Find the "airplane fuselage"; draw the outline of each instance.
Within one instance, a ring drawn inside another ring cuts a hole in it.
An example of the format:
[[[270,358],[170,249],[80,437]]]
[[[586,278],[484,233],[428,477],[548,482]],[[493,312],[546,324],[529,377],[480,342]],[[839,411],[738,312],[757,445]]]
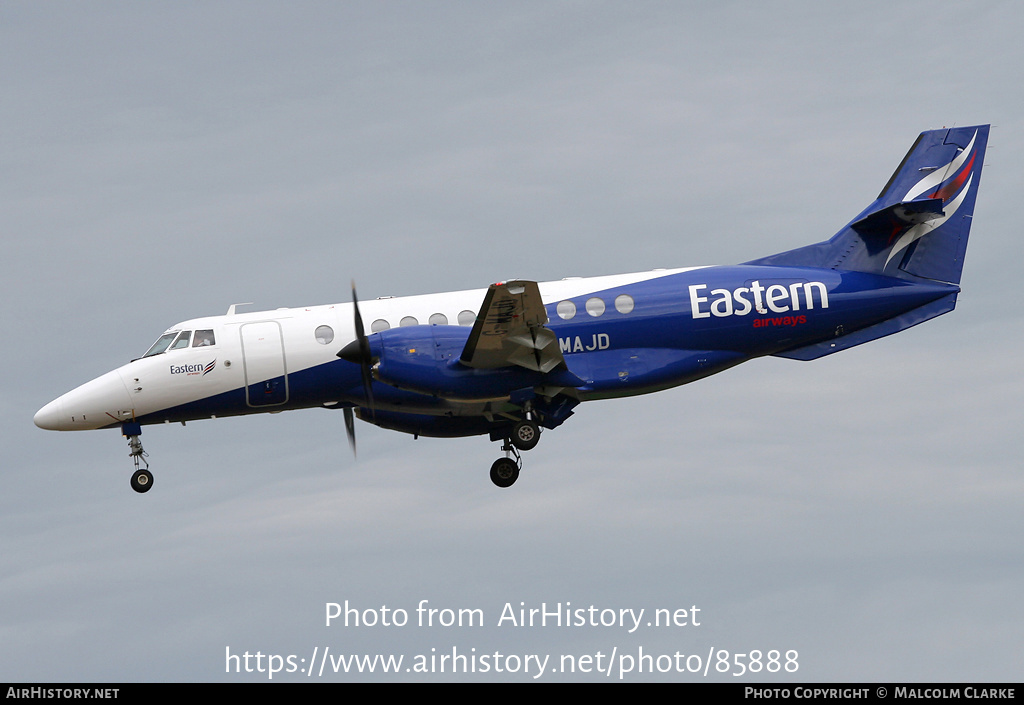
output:
[[[875,274],[821,269],[740,265],[668,270],[547,282],[539,285],[553,332],[570,371],[583,382],[574,391],[580,401],[640,394],[685,384],[754,358],[829,340],[889,319],[960,291],[955,285],[913,283]],[[38,425],[56,430],[82,430],[113,427],[132,421],[145,425],[316,407],[366,406],[358,365],[337,358],[338,349],[355,337],[352,303],[340,304],[241,313],[185,320],[165,333],[210,331],[212,344],[192,344],[139,358],[53,401],[36,415]],[[485,293],[483,289],[429,295],[379,299],[360,303],[369,336],[382,327],[430,326],[436,335],[468,332]],[[474,415],[486,404],[499,404],[509,398],[507,384],[476,399],[415,392],[374,381],[374,403],[378,411],[446,416]]]

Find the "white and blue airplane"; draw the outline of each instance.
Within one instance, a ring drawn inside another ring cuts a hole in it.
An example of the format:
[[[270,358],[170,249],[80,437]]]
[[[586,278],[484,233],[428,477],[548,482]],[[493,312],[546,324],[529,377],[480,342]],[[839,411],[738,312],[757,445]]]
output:
[[[923,132],[876,199],[829,240],[733,266],[694,267],[547,282],[508,281],[477,290],[357,302],[353,285],[353,303],[242,313],[233,304],[224,315],[187,320],[168,329],[144,355],[53,400],[34,415],[39,428],[64,431],[116,428],[127,438],[135,469],[130,485],[138,492],[147,492],[154,482],[140,439],[143,425],[318,407],[344,410],[346,430],[355,449],[354,418],[416,436],[455,437],[488,434],[506,453],[491,466],[490,479],[501,488],[514,484],[522,467],[520,452],[536,446],[542,430],[560,427],[580,402],[643,394],[682,385],[764,355],[811,360],[895,333],[954,309],[989,133],[988,124]]]

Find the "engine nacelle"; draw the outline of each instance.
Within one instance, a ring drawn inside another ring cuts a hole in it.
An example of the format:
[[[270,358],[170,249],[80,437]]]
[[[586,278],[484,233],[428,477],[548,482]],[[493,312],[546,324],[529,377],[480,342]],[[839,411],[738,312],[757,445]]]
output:
[[[493,369],[469,368],[459,361],[471,331],[470,327],[431,325],[391,329],[368,336],[371,354],[377,361],[372,370],[374,378],[393,387],[456,401],[480,401],[508,399],[514,392],[539,386],[575,387],[582,382],[565,369],[542,373],[514,365]]]

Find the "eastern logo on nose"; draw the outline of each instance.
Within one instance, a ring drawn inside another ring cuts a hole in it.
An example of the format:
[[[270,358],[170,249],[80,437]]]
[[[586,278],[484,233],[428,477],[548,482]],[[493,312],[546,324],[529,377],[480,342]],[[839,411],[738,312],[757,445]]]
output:
[[[200,364],[172,365],[169,366],[170,375],[176,375],[183,374],[189,376],[204,376],[214,370],[217,360],[215,359],[204,365]]]

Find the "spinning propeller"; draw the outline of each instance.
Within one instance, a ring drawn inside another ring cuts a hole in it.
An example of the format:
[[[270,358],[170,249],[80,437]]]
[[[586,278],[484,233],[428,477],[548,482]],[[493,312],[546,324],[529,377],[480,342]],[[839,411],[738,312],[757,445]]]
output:
[[[364,395],[372,418],[374,415],[374,403],[372,391],[372,367],[376,362],[371,353],[369,341],[365,333],[362,319],[359,309],[354,279],[352,285],[352,296],[354,315],[354,324],[356,339],[344,347],[337,355],[341,359],[360,365]],[[352,407],[343,408],[347,435],[354,454],[356,450],[354,415]]]

